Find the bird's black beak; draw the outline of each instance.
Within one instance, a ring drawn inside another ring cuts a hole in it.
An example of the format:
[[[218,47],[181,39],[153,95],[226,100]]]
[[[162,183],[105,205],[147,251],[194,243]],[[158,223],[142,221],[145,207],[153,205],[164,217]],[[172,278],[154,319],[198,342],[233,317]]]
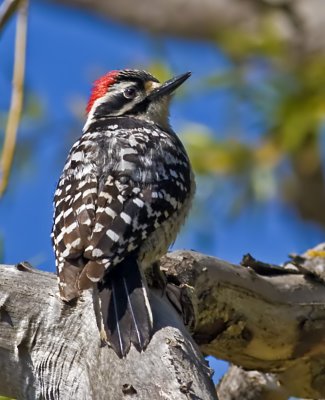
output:
[[[151,100],[172,94],[175,90],[191,76],[191,72],[187,72],[185,73],[180,75],[172,78],[164,83],[158,87],[152,90],[152,92],[148,95],[148,99]]]

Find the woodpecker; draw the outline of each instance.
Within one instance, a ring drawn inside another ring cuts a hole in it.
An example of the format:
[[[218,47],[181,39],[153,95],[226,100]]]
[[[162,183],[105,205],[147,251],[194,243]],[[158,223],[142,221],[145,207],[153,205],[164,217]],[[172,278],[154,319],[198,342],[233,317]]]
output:
[[[126,356],[132,343],[138,351],[144,351],[153,334],[153,321],[145,275],[167,250],[174,241],[189,211],[195,188],[194,178],[188,156],[181,142],[170,126],[169,119],[169,105],[173,92],[190,76],[189,72],[173,78],[162,84],[152,75],[145,71],[125,69],[108,73],[95,82],[86,110],[87,118],[82,135],[71,148],[54,195],[54,212],[52,238],[55,254],[60,296],[64,302],[70,302],[80,296],[83,290],[93,288],[98,300],[98,323],[102,340],[114,349],[119,358]]]

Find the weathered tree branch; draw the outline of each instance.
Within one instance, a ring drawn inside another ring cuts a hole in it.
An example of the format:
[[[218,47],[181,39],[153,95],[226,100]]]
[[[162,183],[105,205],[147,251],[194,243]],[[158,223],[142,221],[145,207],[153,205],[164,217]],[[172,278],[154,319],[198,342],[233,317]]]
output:
[[[247,371],[239,367],[232,365],[222,379],[218,386],[217,391],[220,399],[225,400],[250,400],[286,400],[290,397],[286,390],[280,385],[276,374],[264,373],[257,371]]]
[[[0,303],[0,393],[14,398],[27,400],[44,399],[113,400],[137,398],[146,400],[159,399],[216,399],[216,391],[210,378],[211,373],[195,344],[170,304],[163,299],[160,294],[152,293],[151,302],[155,319],[155,330],[157,331],[145,352],[139,354],[133,347],[125,359],[119,359],[113,351],[106,346],[101,347],[92,304],[92,297],[89,292],[74,306],[65,305],[57,296],[57,284],[55,275],[38,271],[32,272],[22,272],[14,268],[0,266]]]
[[[293,396],[317,399],[325,397],[325,284],[314,276],[315,264],[312,271],[304,267],[310,265],[310,259],[304,259],[299,269],[281,270],[277,267],[269,266],[269,272],[264,271],[263,275],[257,273],[251,268],[234,265],[199,253],[187,252],[174,252],[166,257],[163,264],[169,278],[182,287],[184,297],[194,312],[193,336],[203,352],[228,361],[247,369],[277,374],[278,383],[283,391]],[[325,260],[324,251],[318,250],[312,257],[318,265],[317,270],[324,270]]]
[[[209,371],[175,311],[159,292],[151,293],[157,332],[147,350],[141,354],[134,350],[126,360],[120,360],[106,347],[100,348],[90,292],[75,306],[64,306],[57,296],[56,280],[54,275],[38,271],[24,272],[2,265],[0,273],[0,392],[17,398],[31,399],[38,398],[118,399],[132,398],[132,393],[143,399],[172,399],[191,398],[214,399],[215,395],[209,376]],[[248,373],[238,368],[231,371],[231,382],[241,380],[235,396],[231,397],[231,384],[222,382],[219,388],[220,400],[252,398],[244,394],[253,387],[267,398],[267,393],[272,393],[282,400],[292,396],[320,399],[325,396],[325,289],[323,283],[314,278],[314,272],[304,267],[309,264],[304,261],[296,269],[282,270],[276,267],[252,265],[252,268],[235,265],[197,253],[185,251],[168,254],[162,260],[162,268],[166,271],[168,282],[167,294],[182,312],[185,321],[203,352],[227,360],[246,369],[260,371]],[[325,259],[320,249],[312,257],[324,269]],[[225,384],[229,385],[228,398],[224,394]],[[256,385],[258,375],[260,383]]]

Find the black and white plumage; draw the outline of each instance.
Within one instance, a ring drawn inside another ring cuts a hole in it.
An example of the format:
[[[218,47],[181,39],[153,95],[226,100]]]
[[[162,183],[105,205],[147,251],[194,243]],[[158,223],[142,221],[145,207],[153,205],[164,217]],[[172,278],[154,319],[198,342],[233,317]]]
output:
[[[109,343],[120,357],[126,355],[132,342],[138,350],[144,350],[151,338],[153,322],[144,273],[163,255],[174,240],[188,213],[195,188],[193,176],[187,154],[182,144],[170,127],[168,120],[168,108],[171,93],[190,76],[188,72],[161,85],[153,76],[143,71],[124,70],[111,72],[96,82],[87,107],[88,116],[83,135],[71,149],[55,193],[54,203],[55,207],[52,237],[56,258],[60,295],[63,300],[70,301],[79,296],[82,290],[97,286],[99,293],[100,323],[101,337]]]

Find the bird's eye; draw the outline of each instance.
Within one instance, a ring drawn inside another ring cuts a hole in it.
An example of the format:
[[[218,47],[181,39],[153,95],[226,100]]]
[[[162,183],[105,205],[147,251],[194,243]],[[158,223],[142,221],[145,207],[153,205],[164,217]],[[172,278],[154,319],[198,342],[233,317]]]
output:
[[[136,96],[137,92],[136,88],[132,87],[130,87],[125,89],[123,95],[124,93],[125,98],[129,99],[133,99]]]

